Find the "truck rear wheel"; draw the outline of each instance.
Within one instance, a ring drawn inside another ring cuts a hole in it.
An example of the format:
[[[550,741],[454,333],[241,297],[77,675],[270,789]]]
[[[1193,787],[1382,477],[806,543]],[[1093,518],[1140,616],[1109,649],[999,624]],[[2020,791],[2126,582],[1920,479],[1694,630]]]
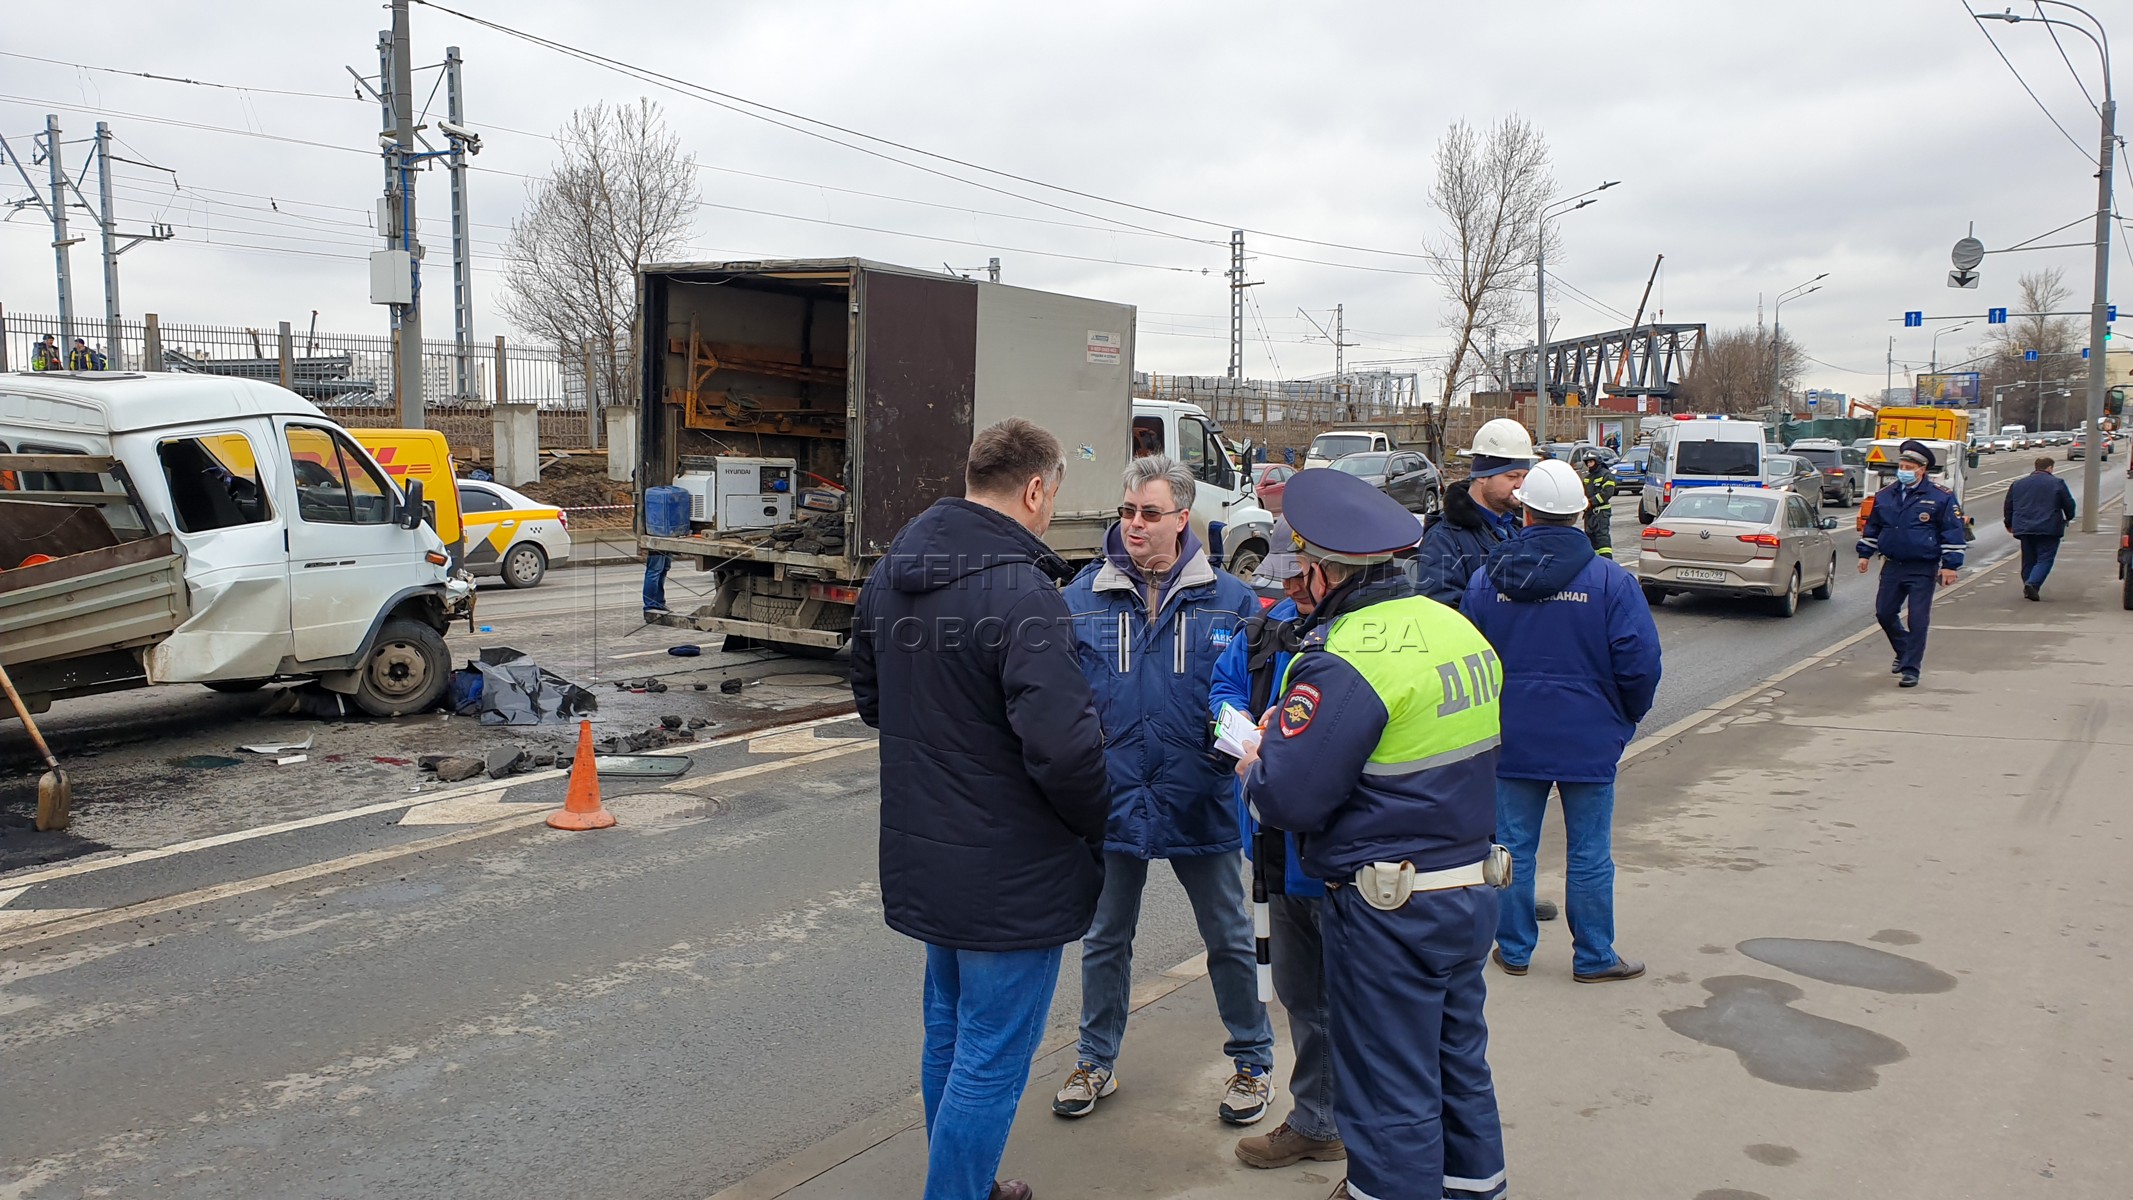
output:
[[[433,706],[443,694],[451,675],[447,646],[442,636],[428,624],[410,618],[387,620],[358,679],[355,702],[365,713],[374,716],[401,716],[423,711]]]

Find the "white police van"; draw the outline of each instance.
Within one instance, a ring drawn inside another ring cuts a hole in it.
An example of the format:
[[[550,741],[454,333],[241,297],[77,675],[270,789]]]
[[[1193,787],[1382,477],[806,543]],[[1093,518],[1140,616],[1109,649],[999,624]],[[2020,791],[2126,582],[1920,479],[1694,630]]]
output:
[[[1646,526],[1657,517],[1678,489],[1715,486],[1759,488],[1764,486],[1765,431],[1761,423],[1718,416],[1678,414],[1672,423],[1652,433],[1649,478],[1639,497],[1638,521]]]

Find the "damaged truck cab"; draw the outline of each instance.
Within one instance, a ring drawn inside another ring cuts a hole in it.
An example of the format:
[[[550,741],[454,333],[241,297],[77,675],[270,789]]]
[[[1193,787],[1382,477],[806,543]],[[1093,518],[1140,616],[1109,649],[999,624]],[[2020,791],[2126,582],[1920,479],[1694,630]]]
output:
[[[470,603],[471,581],[454,577],[443,543],[427,522],[419,483],[402,492],[354,438],[301,396],[263,382],[204,375],[100,373],[0,374],[0,657],[36,712],[57,698],[163,683],[199,683],[221,691],[248,691],[276,679],[312,678],[374,715],[405,715],[434,705],[451,675],[442,631]]]

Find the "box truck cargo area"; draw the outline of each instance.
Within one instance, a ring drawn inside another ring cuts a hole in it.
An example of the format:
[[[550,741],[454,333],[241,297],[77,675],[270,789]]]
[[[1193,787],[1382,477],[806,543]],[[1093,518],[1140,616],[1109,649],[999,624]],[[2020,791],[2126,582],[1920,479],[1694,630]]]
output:
[[[1047,542],[1070,561],[1095,558],[1118,505],[1120,475],[1132,449],[1134,309],[1130,306],[963,279],[853,259],[655,265],[641,273],[644,389],[638,491],[674,485],[689,493],[690,531],[647,529],[641,502],[637,528],[643,549],[691,558],[717,576],[710,604],[656,619],[788,648],[834,650],[848,637],[857,591],[903,525],[943,496],[962,495],[966,451],[976,431],[1008,417],[1027,417],[1059,437],[1068,464]],[[1205,449],[1219,433],[1198,411],[1192,430],[1165,413],[1165,436],[1198,435],[1188,453],[1208,479],[1214,528],[1233,554],[1262,554],[1271,519],[1252,503],[1227,455]]]

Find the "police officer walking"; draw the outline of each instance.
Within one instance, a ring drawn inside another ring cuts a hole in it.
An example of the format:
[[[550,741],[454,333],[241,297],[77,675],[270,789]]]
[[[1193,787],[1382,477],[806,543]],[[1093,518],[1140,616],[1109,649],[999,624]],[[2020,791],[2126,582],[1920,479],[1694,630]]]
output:
[[[1612,501],[1619,486],[1597,453],[1588,452],[1583,461],[1585,471],[1582,481],[1588,507],[1584,517],[1584,529],[1591,546],[1599,556],[1612,559],[1611,535],[1612,531]]]
[[[1895,653],[1892,673],[1900,676],[1900,687],[1915,687],[1919,682],[1936,586],[1952,585],[1964,561],[1967,538],[1955,496],[1926,477],[1937,464],[1933,450],[1914,438],[1900,443],[1897,481],[1879,491],[1857,545],[1859,573],[1867,572],[1869,560],[1878,552],[1884,559],[1875,613]],[[1898,613],[1907,606],[1908,626]]]
[[[1321,916],[1330,1037],[1335,1074],[1334,1112],[1348,1154],[1349,1176],[1331,1196],[1364,1200],[1493,1200],[1506,1192],[1501,1126],[1486,1051],[1483,964],[1495,934],[1504,858],[1492,845],[1502,669],[1491,646],[1461,614],[1420,595],[1392,559],[1413,540],[1413,519],[1399,504],[1357,477],[1319,468],[1291,479],[1284,506],[1301,546],[1304,585],[1315,604],[1260,747],[1237,766],[1247,800],[1270,825],[1302,834],[1301,867],[1328,887]]]

